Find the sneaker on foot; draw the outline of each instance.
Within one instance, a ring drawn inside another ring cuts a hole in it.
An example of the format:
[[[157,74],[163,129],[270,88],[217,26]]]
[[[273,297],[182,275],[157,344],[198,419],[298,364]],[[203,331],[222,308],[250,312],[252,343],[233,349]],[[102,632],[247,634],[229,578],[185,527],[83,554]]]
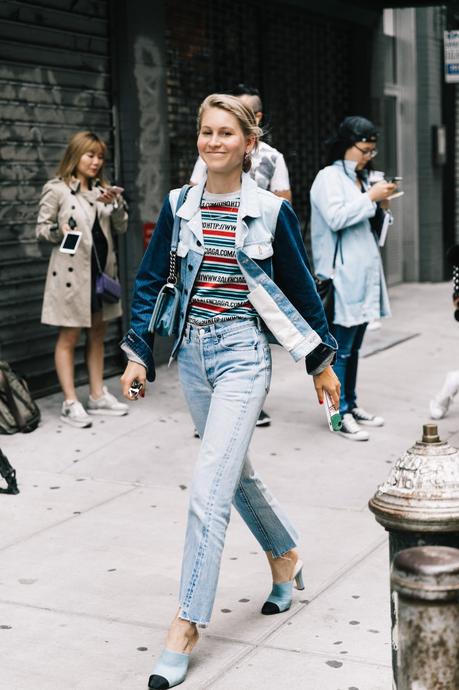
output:
[[[70,401],[65,401],[62,405],[60,419],[64,422],[77,428],[86,428],[92,426],[92,421],[81,403],[75,399]]]
[[[359,424],[368,426],[379,427],[384,425],[384,419],[380,416],[372,415],[362,408],[356,407],[351,410],[351,413],[354,418]]]
[[[99,415],[122,416],[128,414],[128,405],[117,400],[115,396],[109,392],[107,388],[103,386],[103,393],[102,397],[96,400],[89,396],[87,408],[88,413],[92,415]]]
[[[450,405],[452,401],[452,397],[447,397],[446,399],[440,400],[436,398],[432,399],[429,404],[431,418],[437,420],[441,419],[446,416]]]
[[[459,371],[449,371],[440,392],[430,401],[430,416],[434,419],[440,419],[445,417],[453,400],[459,389]]]
[[[358,441],[365,441],[369,440],[369,436],[368,432],[361,429],[357,423],[354,417],[351,413],[345,413],[342,417],[342,428],[337,432],[346,438],[351,440]]]
[[[267,413],[263,410],[261,410],[258,419],[256,423],[256,426],[260,427],[261,426],[269,426],[271,423],[271,419]]]

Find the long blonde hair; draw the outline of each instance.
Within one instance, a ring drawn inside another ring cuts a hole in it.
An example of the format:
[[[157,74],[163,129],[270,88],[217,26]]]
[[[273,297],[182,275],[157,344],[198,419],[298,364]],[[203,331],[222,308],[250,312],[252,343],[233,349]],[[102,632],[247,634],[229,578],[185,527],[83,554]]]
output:
[[[78,164],[82,156],[89,151],[99,153],[105,157],[107,150],[107,145],[100,137],[93,132],[89,131],[81,131],[72,135],[57,170],[57,175],[63,179],[68,184],[72,177],[76,175]],[[102,165],[98,174],[98,178],[103,186],[108,185]]]
[[[238,98],[232,95],[215,93],[206,97],[199,107],[197,119],[197,130],[198,136],[200,131],[204,112],[207,108],[219,108],[228,112],[235,116],[245,137],[255,139],[255,148],[257,147],[259,140],[263,133],[262,129],[257,124],[254,111],[248,107]],[[251,165],[251,157],[249,155],[244,157],[243,166],[243,172],[249,172]]]

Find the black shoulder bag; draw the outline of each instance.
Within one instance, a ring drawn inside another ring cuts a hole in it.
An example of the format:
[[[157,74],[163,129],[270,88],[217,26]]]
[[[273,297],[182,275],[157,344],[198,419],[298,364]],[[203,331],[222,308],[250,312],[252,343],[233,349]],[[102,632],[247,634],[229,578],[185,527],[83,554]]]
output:
[[[333,324],[335,300],[334,297],[334,286],[333,282],[335,270],[338,248],[341,247],[341,231],[338,231],[338,236],[336,240],[332,266],[332,272],[329,278],[320,279],[317,275],[314,275],[315,282],[317,291],[321,299],[327,320],[329,325]],[[341,259],[343,263],[342,251],[341,249]]]

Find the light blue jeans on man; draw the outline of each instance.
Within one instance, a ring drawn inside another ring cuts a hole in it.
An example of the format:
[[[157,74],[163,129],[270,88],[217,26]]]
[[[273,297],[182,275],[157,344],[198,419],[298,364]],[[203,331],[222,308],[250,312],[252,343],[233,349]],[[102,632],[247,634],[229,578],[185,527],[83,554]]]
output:
[[[277,558],[297,545],[297,534],[280,506],[267,489],[250,464],[247,451],[257,420],[270,385],[271,373],[271,356],[266,337],[253,319],[238,319],[203,327],[188,326],[178,354],[180,379],[195,426],[202,440],[198,460],[193,474],[180,587],[180,617],[202,625],[209,623],[214,602],[226,530],[230,519],[231,505],[235,506],[264,551],[269,551]]]

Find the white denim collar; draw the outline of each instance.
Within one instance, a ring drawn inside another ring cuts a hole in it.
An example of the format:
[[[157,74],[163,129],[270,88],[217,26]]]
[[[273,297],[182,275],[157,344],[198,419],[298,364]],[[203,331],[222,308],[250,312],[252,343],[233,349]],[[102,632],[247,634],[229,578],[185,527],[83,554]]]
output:
[[[243,173],[241,180],[241,195],[240,218],[250,217],[254,218],[260,216],[261,214],[258,196],[258,186],[248,173]],[[181,218],[188,221],[192,219],[200,210],[201,200],[207,179],[207,175],[196,185],[192,187],[189,191],[185,202],[177,212],[177,215]]]

